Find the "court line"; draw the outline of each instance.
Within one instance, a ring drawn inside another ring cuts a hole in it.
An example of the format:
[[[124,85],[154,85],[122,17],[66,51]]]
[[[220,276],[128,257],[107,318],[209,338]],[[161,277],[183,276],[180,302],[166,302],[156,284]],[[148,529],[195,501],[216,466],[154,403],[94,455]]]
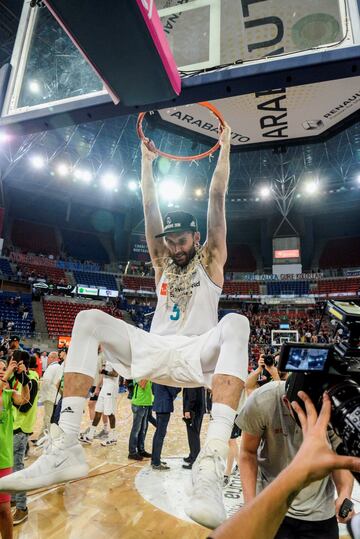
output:
[[[39,489],[38,492],[33,495],[29,495],[28,499],[30,504],[31,503],[54,491],[55,491],[59,488],[69,484],[77,483],[86,480],[96,478],[103,475],[109,474],[128,467],[135,466],[139,466],[139,462],[132,462],[134,463],[129,463],[125,465],[117,465],[117,467],[111,470],[109,470],[92,475],[89,475],[85,477],[61,483],[57,485],[42,489]],[[105,465],[106,464],[111,465],[110,463],[106,462],[98,465],[90,470],[89,473]]]

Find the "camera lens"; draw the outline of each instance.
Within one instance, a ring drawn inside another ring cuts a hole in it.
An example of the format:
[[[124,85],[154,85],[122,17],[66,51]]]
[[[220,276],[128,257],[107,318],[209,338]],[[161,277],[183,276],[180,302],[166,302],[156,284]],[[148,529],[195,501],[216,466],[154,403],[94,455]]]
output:
[[[332,407],[331,422],[334,429],[341,438],[343,442],[347,454],[360,457],[360,388],[353,380],[346,380],[341,383],[337,384],[329,389],[328,393],[332,403]]]

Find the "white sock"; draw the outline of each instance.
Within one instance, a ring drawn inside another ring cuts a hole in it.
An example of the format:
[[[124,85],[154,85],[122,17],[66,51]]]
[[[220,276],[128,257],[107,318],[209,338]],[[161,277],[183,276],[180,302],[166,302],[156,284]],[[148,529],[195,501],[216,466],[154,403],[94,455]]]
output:
[[[115,428],[110,428],[110,432],[109,437],[111,440],[115,440],[116,439]]]
[[[109,427],[108,423],[104,424],[103,425],[103,430],[108,433],[109,431]]]
[[[91,425],[89,432],[87,436],[89,437],[87,438],[93,439],[96,433],[97,427],[98,426],[95,426]]]
[[[219,446],[226,444],[226,455],[225,452],[225,446],[224,451],[223,459],[227,457],[228,447],[228,442],[230,438],[233,427],[236,414],[236,411],[227,405],[219,403],[213,403],[211,414],[212,418],[209,424],[205,445],[216,440],[222,442]]]
[[[64,397],[62,403],[61,411],[60,415],[59,426],[64,432],[68,434],[72,434],[78,436],[80,430],[80,426],[84,409],[86,402],[86,398],[80,397]]]

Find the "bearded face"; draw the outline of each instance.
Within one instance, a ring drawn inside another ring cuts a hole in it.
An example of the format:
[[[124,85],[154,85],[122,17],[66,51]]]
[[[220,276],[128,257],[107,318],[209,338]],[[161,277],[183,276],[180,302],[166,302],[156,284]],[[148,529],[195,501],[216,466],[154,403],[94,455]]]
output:
[[[191,232],[182,232],[180,233],[171,233],[165,236],[165,242],[167,247],[169,251],[169,254],[174,263],[180,267],[185,267],[192,259],[195,255],[196,252],[195,245],[199,240],[200,237],[198,232],[195,233]]]

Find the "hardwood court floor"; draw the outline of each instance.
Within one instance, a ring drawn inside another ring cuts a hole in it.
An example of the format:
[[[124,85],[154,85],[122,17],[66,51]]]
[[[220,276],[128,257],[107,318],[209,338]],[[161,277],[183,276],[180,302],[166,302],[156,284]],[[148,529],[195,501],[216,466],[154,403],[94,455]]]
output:
[[[136,489],[134,483],[136,475],[142,467],[149,465],[149,459],[140,463],[127,460],[128,448],[128,440],[132,422],[131,405],[125,394],[120,394],[118,400],[117,427],[118,442],[116,446],[102,447],[98,441],[94,441],[92,446],[85,446],[88,462],[92,470],[90,477],[73,483],[51,488],[31,494],[28,499],[29,517],[27,521],[14,529],[14,539],[78,539],[82,536],[87,539],[140,539],[145,538],[182,539],[205,539],[209,530],[196,524],[188,523],[158,509],[143,499]],[[171,417],[162,456],[188,455],[188,449],[185,424],[182,420],[182,401],[179,397],[175,403],[175,412]],[[150,424],[147,436],[146,450],[151,451],[151,444],[154,428]],[[42,421],[42,407],[39,407],[36,435]],[[88,422],[86,413],[86,422],[84,414],[84,429]],[[205,416],[204,427],[209,417]],[[32,463],[32,457],[27,462]]]
[[[29,519],[14,530],[14,539],[82,539],[144,539],[148,538],[177,539],[205,539],[209,531],[200,526],[180,519],[157,508],[142,497],[135,487],[135,477],[142,468],[149,465],[148,460],[139,463],[127,460],[128,439],[132,423],[132,417],[130,403],[125,394],[120,394],[118,400],[117,427],[118,442],[116,446],[103,447],[95,440],[92,446],[84,446],[91,471],[89,478],[32,493],[28,498]],[[162,457],[183,456],[188,455],[188,449],[185,425],[182,420],[182,398],[175,400],[175,411],[171,417]],[[151,444],[154,428],[149,424],[146,449],[151,452]],[[36,435],[41,425],[43,409],[39,407]],[[204,416],[203,434],[207,431],[208,416]],[[87,412],[84,416],[83,427],[89,426]],[[350,537],[341,533],[341,539]],[[28,464],[34,459],[30,458]]]

